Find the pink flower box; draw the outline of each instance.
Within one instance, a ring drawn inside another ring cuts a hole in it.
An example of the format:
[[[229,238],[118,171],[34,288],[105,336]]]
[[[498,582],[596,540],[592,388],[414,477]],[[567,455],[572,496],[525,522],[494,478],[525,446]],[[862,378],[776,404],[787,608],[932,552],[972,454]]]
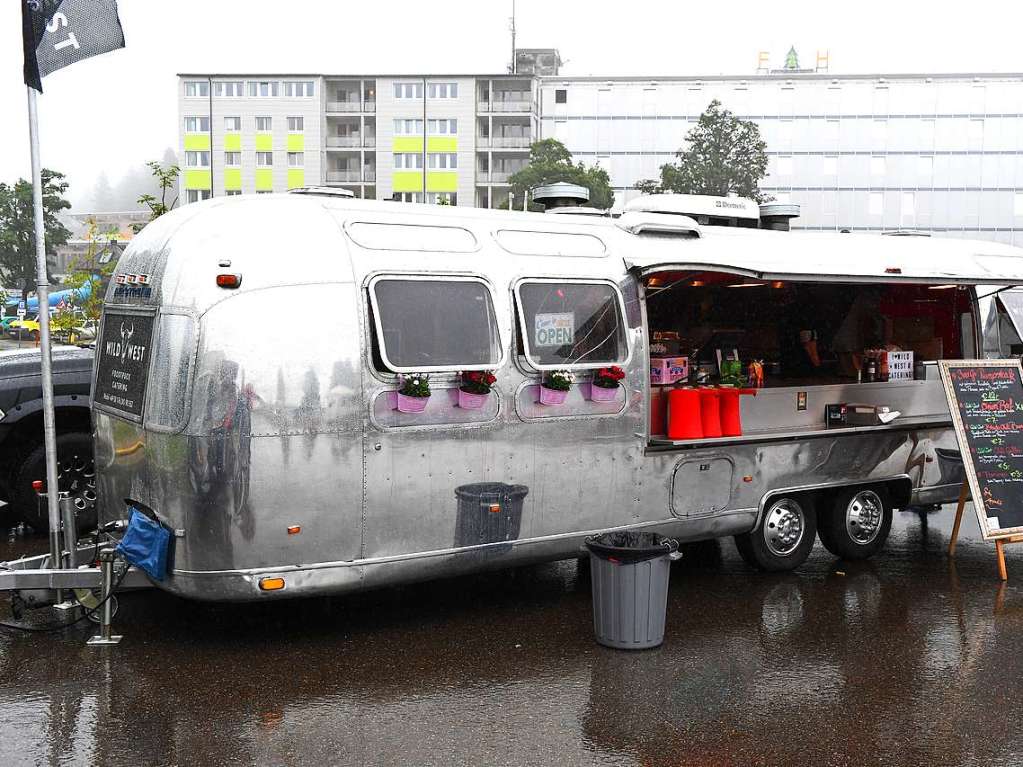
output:
[[[396,396],[397,399],[396,408],[399,412],[406,413],[420,413],[424,411],[430,398],[429,396],[425,397],[415,397],[402,394],[399,391]]]
[[[590,401],[604,401],[602,402],[613,401],[616,399],[619,386],[617,385],[611,388],[601,387],[592,382],[590,385]]]
[[[458,407],[465,409],[479,409],[483,408],[487,400],[488,394],[480,394],[468,392],[458,389]]]
[[[539,400],[541,404],[548,405],[558,405],[563,404],[567,396],[568,391],[550,389],[540,384]]]

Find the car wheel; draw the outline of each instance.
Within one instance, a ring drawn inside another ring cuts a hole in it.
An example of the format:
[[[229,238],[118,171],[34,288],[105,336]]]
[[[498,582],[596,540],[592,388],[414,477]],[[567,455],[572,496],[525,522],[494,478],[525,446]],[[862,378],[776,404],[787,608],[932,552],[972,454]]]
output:
[[[83,432],[71,432],[58,435],[56,439],[59,489],[69,493],[75,504],[78,531],[89,530],[95,527],[97,518],[95,473],[92,436]],[[49,523],[46,503],[38,497],[32,487],[32,482],[46,478],[45,450],[42,444],[29,453],[16,472],[12,492],[15,516],[41,533],[49,531]]]
[[[883,547],[891,528],[893,513],[888,495],[884,487],[877,486],[847,488],[838,493],[829,508],[822,509],[818,526],[818,535],[822,543],[829,552],[844,559],[864,559],[870,557]]]
[[[816,516],[810,496],[784,496],[770,499],[755,529],[748,533],[735,536],[736,547],[744,560],[757,569],[775,572],[792,570],[804,562],[813,548],[816,529]]]

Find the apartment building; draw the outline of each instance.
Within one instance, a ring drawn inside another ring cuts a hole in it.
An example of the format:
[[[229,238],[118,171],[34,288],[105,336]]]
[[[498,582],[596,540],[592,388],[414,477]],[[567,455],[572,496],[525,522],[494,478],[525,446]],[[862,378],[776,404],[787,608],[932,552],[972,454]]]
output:
[[[846,75],[784,70],[749,76],[632,78],[565,77],[540,67],[521,75],[334,76],[326,75],[179,75],[183,196],[188,202],[213,194],[278,191],[305,184],[343,185],[362,197],[497,207],[508,201],[508,177],[527,163],[529,143],[540,138],[558,137],[580,161],[599,164],[609,172],[619,206],[632,197],[637,180],[657,177],[660,165],[671,160],[704,108],[715,98],[742,118],[757,121],[769,149],[769,173],[763,188],[779,200],[801,204],[802,213],[793,228],[875,230],[914,229],[1019,243],[1023,237],[1023,74]]]

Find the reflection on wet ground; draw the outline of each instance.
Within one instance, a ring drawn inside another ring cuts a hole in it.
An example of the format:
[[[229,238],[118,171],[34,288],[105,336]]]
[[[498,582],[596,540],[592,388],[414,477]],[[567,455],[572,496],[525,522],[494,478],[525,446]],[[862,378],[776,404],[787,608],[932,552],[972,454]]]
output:
[[[694,546],[673,570],[666,641],[659,649],[636,653],[607,650],[593,643],[588,581],[568,562],[371,593],[353,598],[232,606],[197,605],[154,592],[124,596],[117,626],[127,637],[116,649],[85,647],[86,627],[44,637],[0,631],[0,760],[4,765],[37,764],[155,765],[461,764],[814,765],[1017,765],[1023,762],[1023,740],[1016,734],[1015,715],[1023,706],[1023,662],[1017,650],[1023,631],[1023,551],[1009,551],[1010,584],[999,590],[992,545],[979,541],[969,515],[954,568],[944,557],[952,509],[925,517],[898,512],[887,551],[870,563],[837,563],[819,547],[798,574],[754,574],[739,561],[730,540]],[[20,541],[0,546],[0,560],[27,546]]]

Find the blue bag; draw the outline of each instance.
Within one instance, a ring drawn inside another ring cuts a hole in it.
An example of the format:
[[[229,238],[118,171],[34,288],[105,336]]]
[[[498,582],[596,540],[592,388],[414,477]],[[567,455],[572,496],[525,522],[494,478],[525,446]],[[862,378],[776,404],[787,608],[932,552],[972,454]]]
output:
[[[169,547],[171,536],[170,531],[143,513],[132,507],[127,529],[115,551],[133,565],[137,566],[157,581],[162,581],[166,573]]]

